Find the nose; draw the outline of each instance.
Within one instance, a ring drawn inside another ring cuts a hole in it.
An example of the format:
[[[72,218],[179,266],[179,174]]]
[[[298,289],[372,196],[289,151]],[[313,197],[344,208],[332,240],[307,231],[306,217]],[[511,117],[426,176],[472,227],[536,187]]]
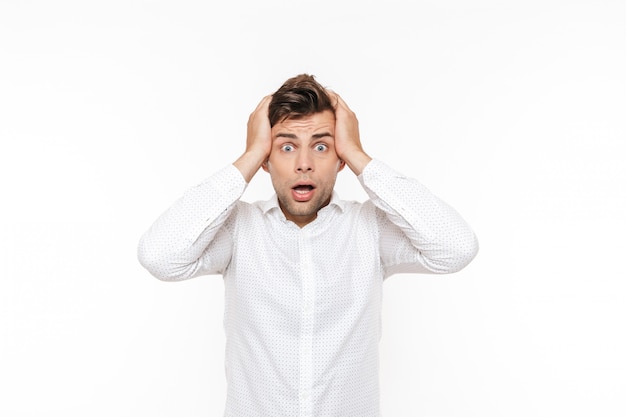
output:
[[[299,154],[296,163],[296,171],[299,173],[303,173],[313,171],[313,160],[311,156],[309,150],[303,149]]]

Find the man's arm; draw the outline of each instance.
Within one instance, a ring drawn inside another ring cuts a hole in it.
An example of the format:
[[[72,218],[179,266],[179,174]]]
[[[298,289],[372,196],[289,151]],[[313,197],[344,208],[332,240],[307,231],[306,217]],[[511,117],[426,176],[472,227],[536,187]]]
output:
[[[206,274],[219,273],[229,261],[232,243],[230,236],[222,227],[236,206],[235,204],[243,193],[247,184],[237,169],[230,164],[215,173],[205,181],[189,189],[155,220],[149,229],[144,233],[139,242],[137,255],[140,263],[156,278],[167,281],[178,281]],[[211,245],[220,249],[212,252],[206,250]]]
[[[478,242],[474,233],[457,211],[433,194],[416,180],[402,175],[366,154],[361,144],[357,118],[340,96],[331,92],[337,101],[335,108],[336,117],[335,138],[335,145],[338,156],[347,164],[360,180],[372,203],[386,215],[379,221],[381,237],[381,255],[388,275],[399,272],[414,272],[449,273],[456,272],[468,265],[478,252]]]
[[[387,276],[397,273],[428,273],[445,274],[458,272],[470,263],[478,252],[478,242],[474,233],[467,223],[455,209],[428,190],[423,184],[394,170],[378,160],[372,160],[366,167],[359,178],[372,203],[383,214],[378,218],[381,246],[381,257]]]
[[[161,280],[174,281],[186,279],[202,274],[221,273],[229,261],[232,251],[232,238],[223,226],[235,208],[247,185],[270,153],[271,136],[268,115],[270,96],[264,98],[250,116],[248,123],[246,150],[234,163],[217,172],[202,183],[190,189],[156,220],[140,240],[138,247],[138,260],[153,275]]]

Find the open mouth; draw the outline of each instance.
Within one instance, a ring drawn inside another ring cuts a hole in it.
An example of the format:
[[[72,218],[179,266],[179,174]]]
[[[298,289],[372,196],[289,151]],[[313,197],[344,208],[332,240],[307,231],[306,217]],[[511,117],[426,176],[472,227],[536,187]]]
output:
[[[299,194],[306,194],[313,190],[315,188],[311,185],[299,185],[294,187],[293,188],[294,192],[295,192]]]
[[[292,187],[292,195],[295,201],[304,202],[308,201],[312,198],[315,188],[313,185],[307,184],[300,184]]]

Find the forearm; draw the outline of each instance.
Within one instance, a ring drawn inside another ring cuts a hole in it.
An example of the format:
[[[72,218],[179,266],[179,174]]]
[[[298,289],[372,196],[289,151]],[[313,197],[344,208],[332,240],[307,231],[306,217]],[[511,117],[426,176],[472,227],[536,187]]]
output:
[[[154,276],[163,280],[182,280],[196,275],[200,266],[200,259],[214,238],[245,189],[246,183],[240,173],[231,165],[219,171],[204,182],[190,189],[159,217],[144,234],[141,238],[138,247],[138,260]]]
[[[363,151],[359,149],[355,149],[357,150],[343,154],[343,161],[345,162],[355,175],[359,176],[372,159],[372,158]]]
[[[243,177],[248,184],[267,158],[267,154],[262,150],[249,150],[240,156],[233,164],[240,172]]]

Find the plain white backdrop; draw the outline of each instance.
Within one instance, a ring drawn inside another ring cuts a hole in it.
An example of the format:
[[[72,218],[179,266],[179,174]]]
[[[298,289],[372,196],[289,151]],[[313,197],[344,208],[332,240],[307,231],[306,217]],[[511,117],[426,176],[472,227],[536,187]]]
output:
[[[238,157],[244,149],[246,120],[260,99],[292,76],[306,71],[343,96],[359,118],[365,151],[420,181],[459,210],[477,233],[482,249],[473,263],[460,273],[445,276],[397,275],[385,282],[381,371],[383,416],[392,417],[626,416],[626,265],[626,169],[626,4],[621,1],[491,0],[349,1],[140,1],[0,0],[0,416],[203,417],[223,415],[224,391],[223,283],[218,275],[164,284],[151,277],[136,261],[137,240],[157,216],[185,190]],[[344,169],[336,186],[342,198],[359,200],[366,197],[351,172]],[[268,175],[259,171],[242,198],[266,199],[272,192]]]

